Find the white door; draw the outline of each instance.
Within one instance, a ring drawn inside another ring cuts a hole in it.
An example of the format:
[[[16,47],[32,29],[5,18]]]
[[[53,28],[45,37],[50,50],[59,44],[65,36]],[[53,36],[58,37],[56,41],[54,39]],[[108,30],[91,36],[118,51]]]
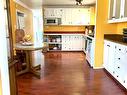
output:
[[[5,16],[4,4],[4,0],[0,0],[0,13],[1,11],[0,16],[0,21],[3,23],[0,23],[0,35],[1,33],[0,38],[0,45],[1,43],[0,50],[0,54],[1,52],[0,57],[0,63],[1,61],[0,66],[0,84],[1,82],[0,86],[0,90],[1,91],[2,91],[2,93],[2,95],[10,95],[10,91],[9,78],[8,64],[7,51],[7,47],[6,32],[6,26],[5,21],[6,23],[5,19],[6,15]],[[1,87],[2,85],[2,89]],[[1,92],[0,92],[0,93],[1,95]]]

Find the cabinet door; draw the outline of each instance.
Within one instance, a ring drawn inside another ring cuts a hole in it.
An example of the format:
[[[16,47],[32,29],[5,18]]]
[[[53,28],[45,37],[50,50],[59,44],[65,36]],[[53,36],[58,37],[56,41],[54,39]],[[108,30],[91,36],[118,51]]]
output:
[[[121,10],[121,4],[122,0],[110,0],[110,12],[109,19],[111,20],[115,19],[119,19],[120,18]]]
[[[80,36],[77,36],[77,40],[76,38],[77,42],[76,45],[77,43],[77,50],[80,50]]]
[[[72,25],[80,25],[80,21],[81,23],[80,18],[80,9],[78,8],[73,8],[72,11]]]
[[[115,46],[113,42],[108,43],[111,44],[107,47],[109,47],[109,52],[108,50],[109,54],[108,63],[108,68],[111,74],[112,74],[112,72],[114,68],[113,69],[114,65],[114,60],[115,50]]]
[[[54,18],[52,17],[56,18],[58,18],[62,15],[60,15],[61,11],[60,13],[60,8],[45,8],[44,11],[44,17],[47,18]]]
[[[121,15],[120,11],[121,13],[121,4],[122,0],[115,0],[115,19],[117,19],[121,18],[120,13]]]
[[[84,8],[86,9],[80,9],[80,16],[79,17],[80,25],[86,25],[90,24],[90,9],[88,8]]]
[[[109,8],[110,6],[109,11],[110,9],[109,16],[109,20],[113,20],[111,19],[115,18],[114,11],[114,0],[110,0],[109,3],[110,1]]]
[[[80,36],[80,51],[84,50],[83,49],[83,38],[84,37]]]
[[[104,66],[111,74],[113,70],[114,58],[114,47],[115,49],[114,43],[107,41],[105,41],[104,44]]]
[[[73,51],[74,49],[73,44],[74,46],[74,36],[72,34],[70,37],[70,50]]]
[[[124,9],[122,17],[123,16],[125,17],[123,18],[127,18],[127,0],[123,0],[123,11]]]
[[[123,83],[124,86],[127,90],[127,76],[125,76]]]
[[[54,17],[57,18],[62,18],[63,13],[63,9],[61,8],[54,8]]]
[[[54,12],[55,11],[51,8],[45,8],[44,11],[44,16],[45,18],[49,18],[53,16]]]
[[[77,48],[77,42],[76,37],[77,39],[76,35],[73,35],[73,50],[75,50],[76,52]]]
[[[62,36],[62,48],[63,52],[65,50],[67,50],[67,36],[63,35]]]
[[[104,44],[104,66],[107,70],[108,69],[109,57],[109,49],[110,45],[109,42],[105,41]]]
[[[70,8],[66,8],[64,9],[65,17],[64,25],[71,25],[72,23],[72,9]]]
[[[123,78],[122,82],[125,88],[127,88],[127,76],[125,75],[127,71],[127,60],[126,62],[127,54],[127,49],[126,47],[125,53],[123,57],[124,57],[122,67],[124,68],[123,75],[122,73]]]

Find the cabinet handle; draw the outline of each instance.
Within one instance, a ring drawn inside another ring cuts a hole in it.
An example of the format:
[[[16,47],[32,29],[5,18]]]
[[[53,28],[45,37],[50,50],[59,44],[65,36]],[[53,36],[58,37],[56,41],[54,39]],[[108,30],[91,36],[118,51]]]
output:
[[[109,47],[110,47],[110,45],[106,45]]]
[[[117,68],[120,69],[120,67]]]
[[[125,79],[123,82],[124,83],[126,83]]]
[[[121,49],[118,50],[121,51]]]
[[[120,58],[117,59],[120,60]]]
[[[120,17],[123,18],[123,15]]]
[[[116,18],[114,16],[111,18]]]
[[[119,77],[118,75],[117,77]]]

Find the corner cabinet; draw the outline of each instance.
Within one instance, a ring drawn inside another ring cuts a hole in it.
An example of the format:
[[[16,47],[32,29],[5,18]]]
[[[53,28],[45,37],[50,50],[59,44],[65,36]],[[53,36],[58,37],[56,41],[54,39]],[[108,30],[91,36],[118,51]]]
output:
[[[109,0],[109,14],[108,23],[113,23],[122,22],[126,22],[127,20],[127,0]]]
[[[126,77],[127,63],[126,59],[127,57],[127,46],[123,45],[113,42],[105,40],[104,43],[104,65],[103,65],[106,70],[120,83],[127,89],[127,75]]]

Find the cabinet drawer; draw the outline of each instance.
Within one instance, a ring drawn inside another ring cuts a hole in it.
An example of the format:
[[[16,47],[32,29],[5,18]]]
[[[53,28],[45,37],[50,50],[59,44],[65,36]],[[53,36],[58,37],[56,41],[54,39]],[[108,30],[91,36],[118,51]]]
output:
[[[117,45],[116,43],[115,48],[116,53],[123,53],[121,54],[125,53],[126,49],[126,46],[118,44]]]

